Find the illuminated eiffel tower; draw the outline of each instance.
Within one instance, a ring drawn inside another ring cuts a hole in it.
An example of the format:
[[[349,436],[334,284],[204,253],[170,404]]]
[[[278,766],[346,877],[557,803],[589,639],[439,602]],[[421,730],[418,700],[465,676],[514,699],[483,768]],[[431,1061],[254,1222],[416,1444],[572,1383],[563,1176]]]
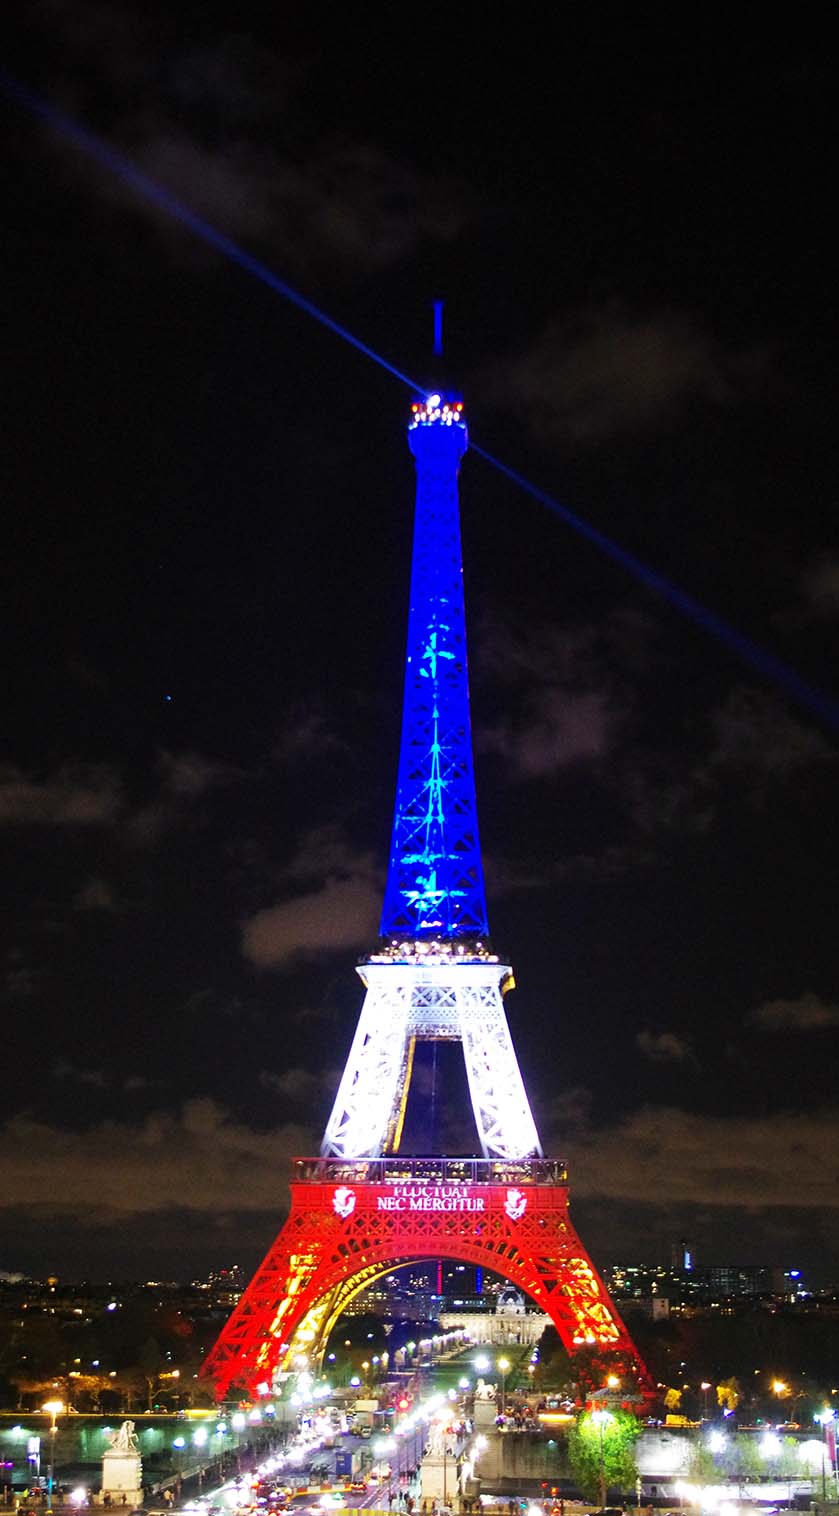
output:
[[[543,1155],[504,1011],[503,995],[513,984],[512,971],[490,951],[473,773],[457,478],[468,441],[462,402],[433,393],[413,404],[408,436],[417,467],[416,509],[401,746],[393,832],[379,947],[357,969],[367,993],[318,1158],[296,1161],[290,1215],[203,1366],[221,1400],[234,1385],[254,1395],[271,1393],[279,1374],[319,1361],[333,1323],[355,1294],[395,1267],[423,1259],[448,1257],[493,1270],[520,1288],[548,1315],[571,1354],[586,1346],[619,1352],[642,1381],[647,1373],[570,1220],[565,1166]],[[425,1040],[461,1043],[481,1157],[399,1157],[416,1042]]]

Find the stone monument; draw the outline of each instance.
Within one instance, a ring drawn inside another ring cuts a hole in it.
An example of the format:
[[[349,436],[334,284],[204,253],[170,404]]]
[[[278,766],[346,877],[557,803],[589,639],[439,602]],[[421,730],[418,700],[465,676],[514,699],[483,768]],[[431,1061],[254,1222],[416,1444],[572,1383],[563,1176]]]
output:
[[[103,1502],[107,1495],[109,1504],[130,1507],[140,1505],[143,1499],[142,1464],[138,1438],[134,1429],[134,1421],[126,1420],[117,1431],[109,1434],[110,1447],[103,1453],[101,1495]]]
[[[499,1408],[497,1402],[495,1385],[479,1378],[476,1384],[474,1394],[474,1422],[476,1429],[485,1432],[489,1429],[494,1429]]]

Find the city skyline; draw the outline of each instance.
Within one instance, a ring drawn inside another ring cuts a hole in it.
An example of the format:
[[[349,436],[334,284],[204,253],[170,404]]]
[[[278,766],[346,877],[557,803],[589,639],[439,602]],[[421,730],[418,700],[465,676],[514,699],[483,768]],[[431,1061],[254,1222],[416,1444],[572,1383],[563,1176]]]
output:
[[[10,690],[0,778],[0,840],[4,848],[3,995],[7,1074],[0,1153],[4,1207],[0,1270],[109,1273],[139,1257],[152,1278],[232,1252],[252,1266],[275,1234],[284,1209],[288,1158],[316,1150],[362,1001],[353,963],[376,944],[396,780],[413,500],[406,390],[144,205],[5,98],[8,226],[3,258],[9,376],[2,492],[9,505]],[[681,45],[577,24],[560,61],[540,57],[538,30],[511,39],[515,67],[492,26],[468,37],[469,69],[419,36],[411,53],[383,23],[377,73],[346,16],[321,35],[313,18],[228,28],[222,10],[188,5],[180,29],[159,6],[54,3],[12,8],[5,61],[18,77],[90,126],[404,370],[431,379],[430,299],[446,294],[447,359],[477,440],[834,698],[839,556],[836,534],[832,261],[818,206],[831,159],[823,126],[831,81],[814,44]],[[663,1254],[673,1236],[695,1237],[703,1256],[802,1266],[814,1279],[835,1277],[839,1133],[832,1060],[839,1010],[835,917],[835,733],[469,453],[460,476],[478,808],[492,939],[517,973],[506,1010],[545,1149],[569,1160],[573,1218],[598,1264]],[[418,1064],[413,1143],[463,1147],[466,1086],[445,1051]]]

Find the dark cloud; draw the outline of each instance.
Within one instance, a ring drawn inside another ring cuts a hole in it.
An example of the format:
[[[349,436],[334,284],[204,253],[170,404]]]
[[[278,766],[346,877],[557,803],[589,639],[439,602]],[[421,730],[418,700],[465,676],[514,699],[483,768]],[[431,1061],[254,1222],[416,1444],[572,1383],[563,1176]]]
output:
[[[481,642],[479,678],[483,681],[491,677],[509,689],[502,716],[496,722],[480,724],[475,737],[480,750],[502,756],[508,776],[524,780],[541,779],[578,763],[595,764],[615,748],[631,701],[630,686],[618,667],[622,657],[614,641],[615,625],[610,621],[600,628],[593,625],[542,625],[526,638],[516,637],[500,624],[486,629]]]
[[[624,767],[615,788],[620,794],[627,813],[641,832],[650,836],[666,833],[678,835],[700,835],[708,831],[714,824],[716,795],[704,772],[688,764],[678,765],[679,771],[674,775],[674,760],[667,761],[665,755],[635,750]]]
[[[192,752],[175,753],[163,752],[158,761],[158,768],[164,789],[176,797],[184,799],[194,799],[215,788],[245,779],[247,775],[242,769],[234,765]]]
[[[281,733],[274,745],[272,756],[280,764],[292,767],[343,753],[349,753],[349,745],[334,727],[320,702],[307,702],[293,708],[283,722]]]
[[[688,1041],[672,1032],[654,1032],[648,1029],[644,1029],[636,1034],[636,1045],[644,1056],[652,1062],[661,1063],[693,1063],[696,1058]]]
[[[816,763],[836,760],[836,750],[816,729],[798,718],[781,698],[768,691],[738,685],[711,717],[714,745],[708,757],[709,768],[734,770],[761,780],[783,779]]]
[[[582,1196],[600,1196],[623,1201],[644,1201],[654,1194],[660,1202],[681,1206],[702,1205],[746,1208],[787,1207],[794,1196],[796,1206],[810,1210],[835,1209],[839,1169],[839,1114],[835,1110],[777,1113],[764,1117],[710,1116],[667,1107],[648,1107],[632,1113],[614,1127],[600,1127],[581,1134],[572,1146],[574,1192]]]
[[[53,1067],[52,1072],[54,1079],[71,1081],[75,1084],[87,1085],[93,1088],[104,1090],[110,1085],[110,1078],[103,1070],[92,1068],[81,1068],[65,1060],[58,1060]]]
[[[262,1087],[280,1095],[284,1100],[303,1106],[310,1105],[314,1101],[322,1102],[326,1096],[334,1096],[340,1077],[340,1071],[333,1069],[318,1072],[299,1066],[292,1066],[278,1072],[262,1069],[259,1074],[259,1082]]]
[[[197,1099],[187,1102],[178,1114],[152,1114],[143,1123],[107,1122],[73,1133],[21,1115],[0,1129],[0,1167],[3,1173],[3,1208],[28,1207],[47,1217],[74,1211],[76,1227],[91,1228],[104,1220],[171,1209],[207,1213],[269,1209],[277,1206],[277,1186],[292,1157],[311,1148],[312,1136],[305,1126],[287,1124],[262,1133],[234,1122],[213,1100]],[[56,1153],[61,1153],[60,1186],[56,1181]]]
[[[569,1132],[574,1133],[585,1129],[590,1125],[593,1103],[593,1096],[590,1090],[580,1085],[560,1092],[552,1098],[548,1112],[548,1120],[551,1125],[560,1135],[560,1145],[562,1152]]]
[[[111,911],[115,909],[116,901],[113,889],[107,880],[98,875],[89,877],[78,890],[73,899],[73,909],[80,911]]]
[[[300,70],[286,65],[279,49],[267,50],[242,34],[233,33],[186,47],[169,22],[145,21],[126,7],[91,1],[77,6],[51,0],[33,8],[29,25],[66,42],[64,93],[69,109],[81,117],[107,119],[104,136],[149,177],[227,235],[262,244],[287,272],[326,280],[376,272],[413,254],[424,239],[446,243],[456,237],[472,218],[471,195],[456,174],[415,168],[362,136],[324,129],[315,114],[305,128],[300,121],[302,93],[297,92],[295,117],[288,117]],[[179,233],[152,201],[134,195],[117,177],[92,172],[70,149],[58,144],[76,181],[107,200],[150,215],[170,246]]]
[[[811,991],[795,999],[779,999],[766,1002],[751,1012],[748,1018],[750,1024],[769,1032],[794,1031],[807,1031],[839,1026],[839,1005],[827,1002]]]
[[[27,774],[13,765],[0,766],[0,825],[80,827],[92,827],[111,824],[124,806],[121,782],[113,769],[106,766],[64,765],[51,775],[40,777]]]
[[[242,926],[242,950],[246,959],[260,968],[280,967],[320,953],[359,948],[375,940],[381,908],[381,876],[370,851],[353,849],[339,825],[315,828],[302,838],[297,848],[280,873],[281,881],[293,891],[277,903],[257,911]],[[301,884],[309,886],[302,894],[298,889]]]
[[[242,948],[245,958],[259,968],[279,968],[290,964],[296,959],[327,953],[343,953],[350,949],[361,949],[375,939],[381,910],[381,892],[378,880],[368,872],[359,873],[342,879],[328,878],[320,888],[259,911],[244,924],[242,931]]]
[[[805,596],[811,610],[821,618],[828,619],[836,617],[839,613],[839,557],[832,555],[825,555],[809,566],[804,575],[803,586]]]
[[[638,310],[614,303],[552,319],[524,353],[497,362],[482,378],[491,400],[506,407],[514,406],[533,429],[545,436],[588,447],[625,434],[636,438],[672,424],[692,401],[699,400],[717,407],[729,407],[765,389],[773,368],[767,349],[732,350],[707,329],[699,318],[683,310]]]
[[[527,701],[518,727],[505,719],[493,726],[484,726],[478,736],[483,751],[497,753],[504,758],[512,771],[525,779],[542,778],[572,764],[601,759],[611,747],[618,715],[604,692],[575,693],[558,689],[545,689]]]
[[[53,1078],[60,1082],[85,1086],[102,1091],[113,1090],[135,1093],[144,1092],[155,1087],[155,1082],[140,1074],[126,1075],[122,1073],[89,1066],[82,1066],[65,1059],[58,1059],[50,1070]]]

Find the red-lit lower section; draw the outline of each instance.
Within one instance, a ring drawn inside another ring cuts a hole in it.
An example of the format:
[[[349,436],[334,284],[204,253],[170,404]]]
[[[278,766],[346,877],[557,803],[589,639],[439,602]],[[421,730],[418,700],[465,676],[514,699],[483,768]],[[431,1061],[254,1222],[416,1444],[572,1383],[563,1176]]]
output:
[[[203,1373],[213,1379],[218,1400],[235,1390],[254,1395],[267,1392],[276,1372],[318,1360],[333,1322],[357,1292],[397,1266],[422,1259],[444,1257],[491,1269],[520,1288],[551,1319],[569,1353],[591,1346],[623,1353],[645,1386],[646,1370],[569,1218],[567,1184],[535,1184],[519,1188],[500,1184],[342,1183],[293,1183],[291,1213],[205,1362]]]

